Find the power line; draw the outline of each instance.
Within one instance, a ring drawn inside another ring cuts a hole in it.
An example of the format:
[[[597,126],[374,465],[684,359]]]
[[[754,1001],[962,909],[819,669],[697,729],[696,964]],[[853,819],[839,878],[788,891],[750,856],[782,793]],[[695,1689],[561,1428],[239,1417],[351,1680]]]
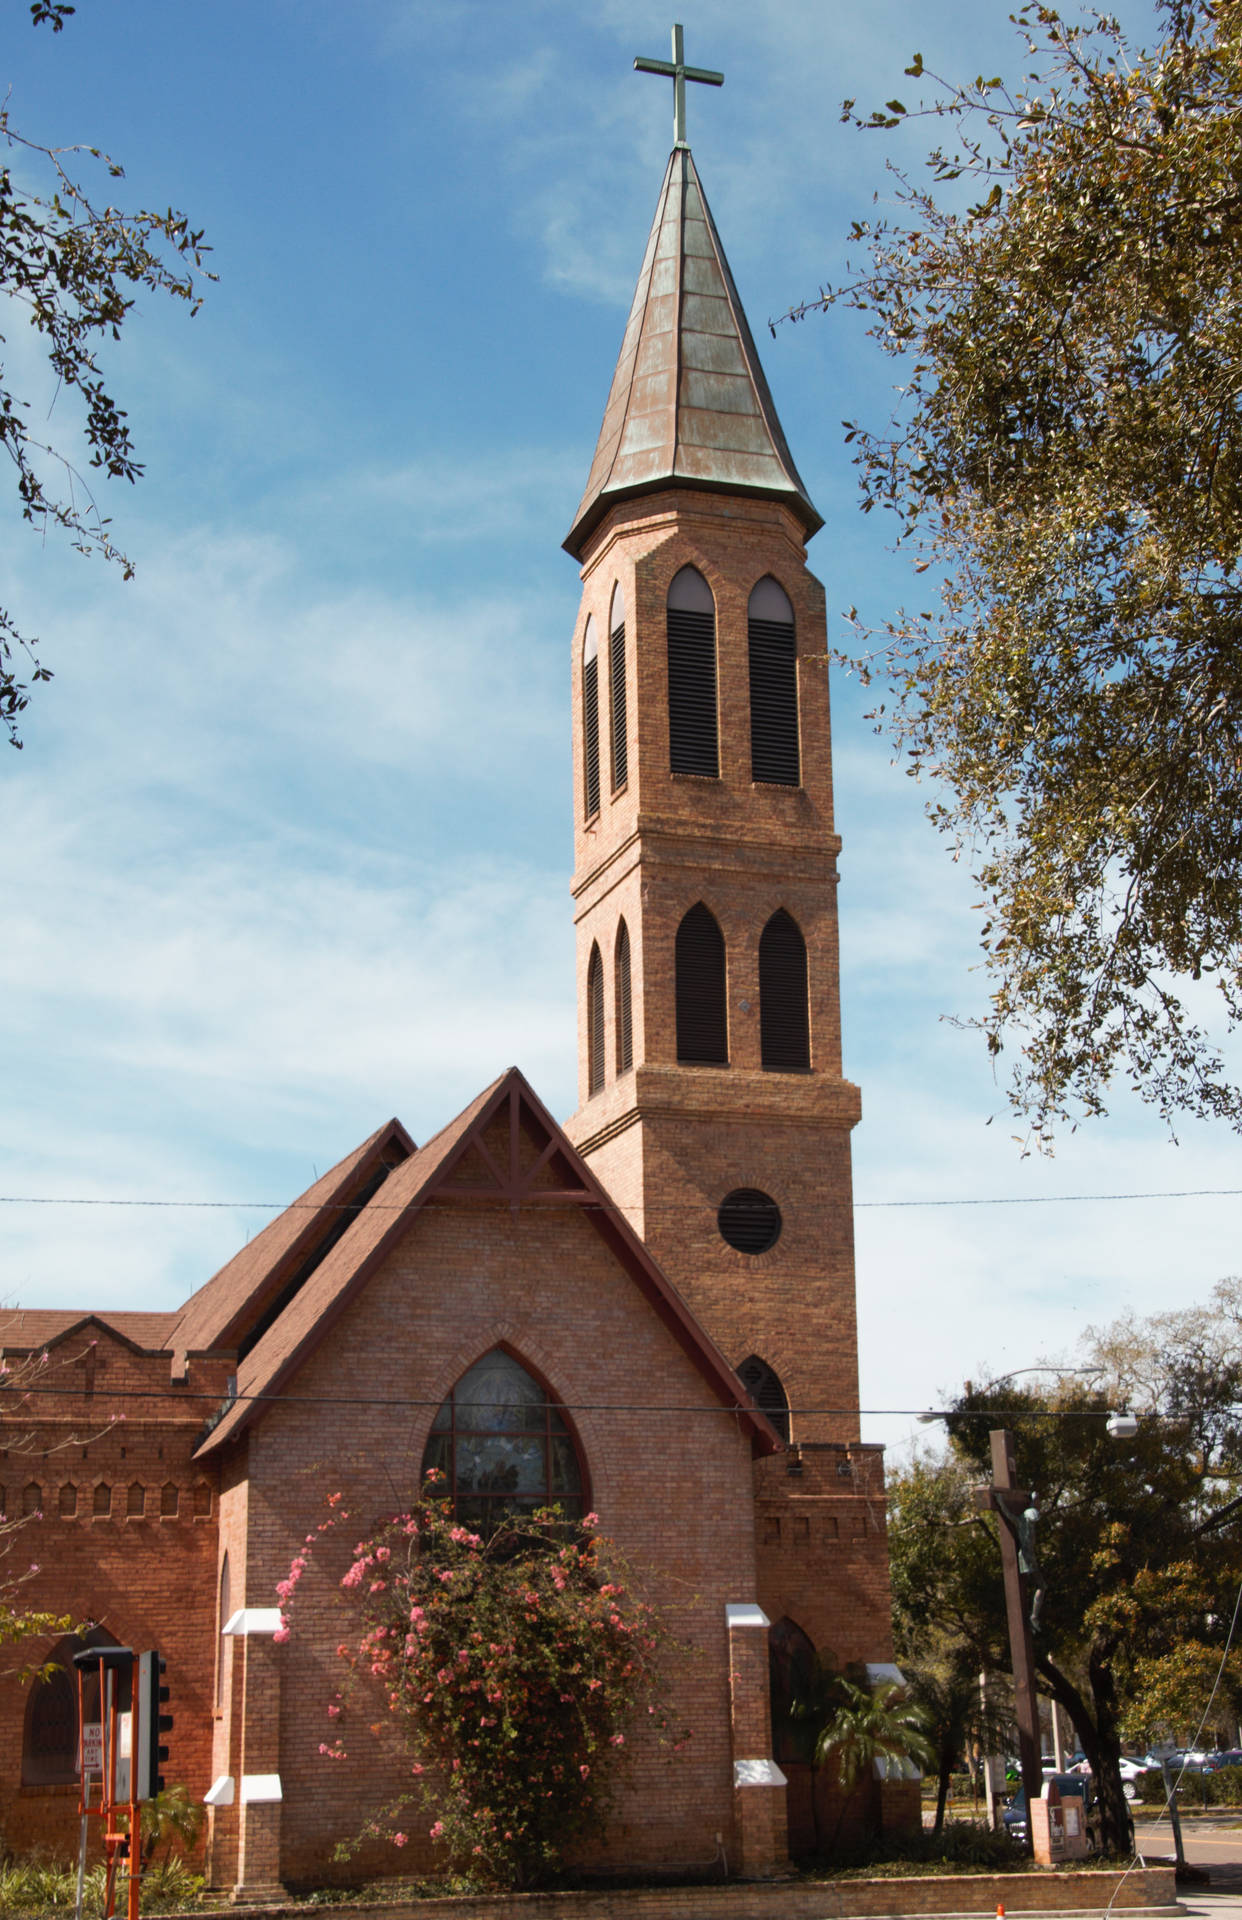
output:
[[[326,1213],[332,1211],[402,1213],[410,1203],[385,1202],[377,1197],[363,1203],[355,1201],[317,1202],[263,1202],[255,1200],[198,1200],[131,1197],[0,1195],[0,1205],[171,1209]],[[1242,1196],[1242,1188],[1226,1189],[1156,1190],[1048,1195],[998,1196],[857,1200],[852,1203],[854,1210],[1067,1204]],[[618,1202],[605,1200],[540,1202],[538,1188],[525,1197],[544,1206],[559,1206],[625,1212]],[[690,1202],[643,1206],[643,1214],[700,1213],[702,1206]],[[508,1203],[510,1196],[497,1189],[496,1203]],[[443,1189],[437,1197],[452,1199],[453,1189]]]
[[[236,1404],[276,1404],[324,1409],[341,1408],[440,1409],[444,1397],[303,1395],[294,1393],[237,1391],[223,1395],[219,1388],[185,1388],[100,1388],[94,1398],[100,1401],[205,1401],[228,1408]],[[716,1416],[754,1411],[741,1403],[711,1406],[656,1403],[547,1401],[552,1412],[593,1413],[608,1412]],[[1018,1406],[965,1410],[935,1409],[937,1417],[949,1420],[986,1419],[1103,1419],[1108,1408],[1037,1408]],[[870,1408],[790,1405],[788,1412],[796,1418],[825,1417],[847,1418],[920,1417],[928,1408]],[[0,1381],[0,1395],[13,1395],[23,1402],[31,1397],[70,1400],[80,1409],[84,1398],[81,1384],[43,1387]],[[1156,1418],[1160,1415],[1139,1414],[1135,1418]],[[500,1407],[508,1403],[476,1403]]]

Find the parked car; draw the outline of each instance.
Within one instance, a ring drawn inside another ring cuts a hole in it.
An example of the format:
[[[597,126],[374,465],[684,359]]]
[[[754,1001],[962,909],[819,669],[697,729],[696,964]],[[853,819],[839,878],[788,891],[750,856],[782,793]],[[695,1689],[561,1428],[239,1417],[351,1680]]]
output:
[[[1098,1823],[1096,1819],[1096,1800],[1093,1780],[1091,1774],[1049,1773],[1045,1775],[1045,1786],[1050,1782],[1055,1782],[1062,1796],[1075,1795],[1083,1799],[1089,1853],[1098,1851]],[[1025,1846],[1028,1840],[1028,1812],[1025,1788],[1020,1788],[1005,1806],[1002,1817],[1005,1830],[1016,1843]]]

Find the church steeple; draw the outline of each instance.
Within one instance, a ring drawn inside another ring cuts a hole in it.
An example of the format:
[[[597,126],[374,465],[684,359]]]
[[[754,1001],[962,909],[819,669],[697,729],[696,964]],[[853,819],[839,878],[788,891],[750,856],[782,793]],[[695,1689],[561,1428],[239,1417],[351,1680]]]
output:
[[[585,543],[611,506],[623,500],[673,486],[775,499],[789,506],[808,539],[823,525],[792,460],[723,248],[688,148],[675,146],[668,163],[587,484],[565,547],[581,560]]]
[[[880,1455],[859,1437],[850,1146],[861,1103],[842,1066],[825,593],[805,564],[805,541],[821,524],[791,458],[689,149],[677,144],[668,165],[585,494],[566,545],[582,563],[583,596],[573,644],[575,899],[580,1020],[580,1104],[567,1133],[788,1442],[792,1453],[757,1466],[761,1606],[839,1660],[889,1658]],[[673,63],[656,70],[691,80],[675,33]]]

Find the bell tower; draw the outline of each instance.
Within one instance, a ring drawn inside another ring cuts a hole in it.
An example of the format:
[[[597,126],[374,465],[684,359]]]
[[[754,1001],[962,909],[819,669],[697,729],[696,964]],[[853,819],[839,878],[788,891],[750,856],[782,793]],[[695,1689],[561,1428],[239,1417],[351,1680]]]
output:
[[[763,1604],[774,1622],[785,1616],[840,1661],[890,1658],[880,1449],[859,1443],[850,1143],[861,1100],[842,1070],[834,830],[824,590],[806,566],[805,544],[822,524],[793,463],[684,132],[684,78],[720,79],[685,67],[676,38],[671,73],[680,91],[677,127],[587,485],[565,547],[582,564],[583,596],[573,644],[575,863],[580,1090],[570,1135],[791,1448],[756,1468]]]

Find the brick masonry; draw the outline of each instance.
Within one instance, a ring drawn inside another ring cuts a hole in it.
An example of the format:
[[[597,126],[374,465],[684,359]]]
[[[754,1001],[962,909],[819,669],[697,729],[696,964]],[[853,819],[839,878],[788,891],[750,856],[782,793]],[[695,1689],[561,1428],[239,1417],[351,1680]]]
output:
[[[791,1405],[792,1456],[756,1466],[760,1600],[773,1620],[789,1615],[822,1651],[841,1662],[891,1658],[881,1454],[860,1444],[849,1133],[861,1114],[858,1091],[842,1074],[830,720],[823,588],[807,569],[800,525],[783,505],[678,488],[614,506],[585,552],[582,601],[573,646],[580,1106],[566,1128],[735,1367],[756,1354],[778,1373]],[[711,588],[716,609],[720,779],[670,773],[665,615],[669,585],[682,566],[694,565]],[[765,575],[776,579],[794,605],[802,783],[798,788],[756,784],[750,776],[748,598]],[[726,943],[730,1065],[726,1069],[678,1063],[674,1014],[674,939],[682,916],[700,900],[715,914]],[[758,944],[764,924],[779,907],[793,915],[808,945],[811,1072],[765,1073],[760,1062]],[[599,812],[584,818],[581,654],[588,618],[603,633],[618,589],[626,607],[628,769],[622,790],[610,781],[607,676],[600,675],[600,737],[605,749]],[[716,1225],[719,1203],[736,1187],[755,1187],[778,1200],[784,1224],[777,1244],[759,1256],[728,1247]],[[630,935],[634,1041],[632,1069],[618,1073],[610,969],[622,917]],[[605,1086],[591,1097],[587,1073],[586,974],[596,945],[605,964]]]
[[[427,1899],[350,1907],[352,1920],[919,1920],[922,1915],[976,1916],[991,1920],[1002,1904],[1007,1914],[1085,1914],[1120,1910],[1170,1916],[1179,1915],[1173,1868],[1146,1868],[1129,1872],[1055,1870],[1037,1874],[949,1876],[929,1878],[696,1886]],[[238,1920],[289,1920],[306,1910],[276,1907],[238,1910]]]

